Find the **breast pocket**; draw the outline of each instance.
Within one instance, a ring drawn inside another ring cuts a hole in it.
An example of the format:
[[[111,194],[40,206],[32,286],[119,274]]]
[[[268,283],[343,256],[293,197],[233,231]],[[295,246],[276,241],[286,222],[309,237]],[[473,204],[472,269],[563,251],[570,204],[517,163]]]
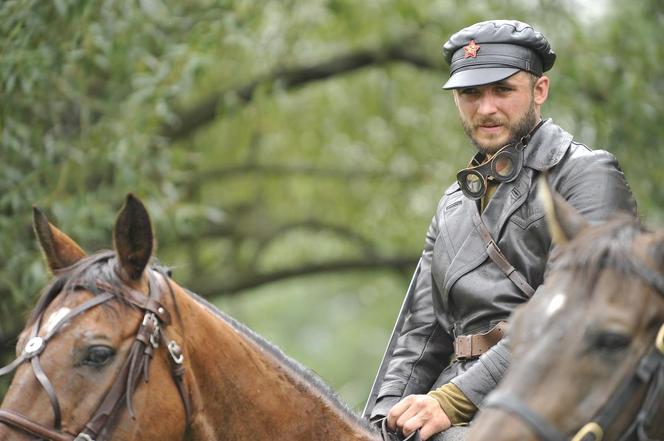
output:
[[[543,221],[545,215],[543,207],[538,204],[526,204],[518,210],[514,212],[510,219],[510,221],[517,225],[524,230],[528,229],[539,221]]]

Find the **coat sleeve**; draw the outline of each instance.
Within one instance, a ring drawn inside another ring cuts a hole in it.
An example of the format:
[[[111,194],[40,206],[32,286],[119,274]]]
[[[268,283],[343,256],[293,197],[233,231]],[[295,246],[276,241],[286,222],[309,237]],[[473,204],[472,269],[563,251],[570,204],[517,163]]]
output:
[[[387,415],[390,408],[406,395],[427,393],[444,367],[448,364],[453,347],[451,338],[438,321],[434,312],[432,294],[431,266],[434,243],[438,235],[437,218],[435,215],[427,232],[422,258],[420,273],[416,282],[414,296],[406,317],[403,328],[391,356],[386,373],[383,379],[376,404],[371,413],[371,420]]]
[[[623,173],[615,157],[608,152],[600,150],[590,151],[582,145],[581,148],[573,150],[550,174],[550,184],[559,193],[588,220],[592,223],[606,221],[618,212],[625,212],[637,216],[636,204]],[[496,387],[509,365],[508,339],[504,339],[480,357],[479,361],[451,381],[479,408],[486,395]]]

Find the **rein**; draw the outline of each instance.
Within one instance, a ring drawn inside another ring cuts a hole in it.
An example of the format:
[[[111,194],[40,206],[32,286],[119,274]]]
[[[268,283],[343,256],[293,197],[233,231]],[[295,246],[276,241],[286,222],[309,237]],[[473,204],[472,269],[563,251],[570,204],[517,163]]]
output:
[[[654,420],[656,408],[655,404],[664,398],[664,324],[662,324],[658,332],[652,347],[639,361],[634,372],[619,385],[615,392],[594,419],[585,425],[573,436],[572,441],[601,441],[608,427],[621,412],[626,402],[633,397],[642,385],[648,386],[645,398],[633,422],[625,431],[618,440],[625,441],[636,435],[636,439],[640,441],[651,441],[646,432],[646,425]],[[528,425],[542,441],[564,441],[569,439],[550,423],[527,406],[524,402],[514,395],[508,392],[498,390],[487,397],[484,406],[503,409],[517,417]],[[631,260],[630,270],[634,272],[660,294],[664,296],[664,276],[646,266]]]
[[[182,400],[186,417],[186,424],[190,422],[191,412],[189,397],[184,384],[184,357],[180,347],[175,341],[167,339],[162,329],[171,324],[171,316],[160,302],[160,291],[152,289],[157,283],[151,271],[148,296],[127,286],[120,287],[97,281],[96,287],[101,293],[73,309],[65,316],[43,337],[38,335],[43,313],[38,316],[31,329],[29,339],[22,354],[11,363],[0,369],[0,377],[13,371],[24,362],[30,362],[34,374],[47,395],[54,413],[54,428],[47,427],[11,410],[0,409],[0,421],[20,430],[47,440],[56,441],[104,441],[109,437],[124,402],[130,415],[134,417],[132,399],[141,377],[147,382],[149,378],[149,367],[155,350],[159,348],[161,342],[165,343],[168,350],[172,374]],[[55,389],[42,368],[39,357],[52,337],[71,319],[118,296],[142,311],[144,315],[127,358],[109,390],[104,397],[96,411],[77,435],[62,430],[60,405]],[[168,288],[172,293],[172,288],[165,274],[159,272],[166,280]]]

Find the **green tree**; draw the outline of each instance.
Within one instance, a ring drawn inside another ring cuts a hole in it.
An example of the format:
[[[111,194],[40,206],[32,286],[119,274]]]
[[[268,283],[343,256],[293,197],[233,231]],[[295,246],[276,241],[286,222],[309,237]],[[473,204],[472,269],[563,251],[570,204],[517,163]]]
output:
[[[147,202],[157,228],[160,260],[173,267],[176,279],[284,347],[286,352],[317,371],[356,408],[362,405],[439,196],[471,155],[449,95],[439,89],[447,74],[439,49],[445,38],[464,24],[497,17],[514,17],[543,28],[560,57],[552,73],[552,94],[543,111],[591,146],[612,150],[624,167],[646,221],[657,224],[664,218],[662,134],[662,33],[663,13],[657,0],[604,3],[604,9],[591,9],[580,2],[498,0],[418,2],[403,0],[211,1],[140,0],[121,2],[7,0],[0,5],[1,158],[0,179],[0,339],[7,358],[26,315],[47,279],[30,227],[31,204],[37,204],[89,251],[109,247],[112,222],[126,192],[134,192]]]

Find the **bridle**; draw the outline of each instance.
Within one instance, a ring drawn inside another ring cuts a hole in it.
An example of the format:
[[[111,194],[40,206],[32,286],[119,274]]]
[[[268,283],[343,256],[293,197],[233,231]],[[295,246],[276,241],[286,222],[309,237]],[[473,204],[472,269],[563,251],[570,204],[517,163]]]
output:
[[[171,316],[160,301],[161,290],[154,288],[159,284],[153,272],[161,273],[172,295],[172,287],[166,273],[160,267],[149,272],[149,291],[148,295],[123,284],[111,284],[98,280],[92,290],[99,293],[70,311],[42,337],[38,335],[42,320],[43,311],[37,318],[31,328],[28,340],[22,353],[11,363],[0,369],[0,377],[13,371],[24,362],[29,362],[36,378],[44,390],[52,406],[54,417],[54,427],[50,428],[31,420],[27,417],[11,410],[0,409],[0,421],[20,430],[47,440],[56,441],[104,441],[110,436],[124,402],[130,415],[134,416],[132,398],[140,380],[148,381],[150,361],[162,342],[166,345],[169,355],[171,371],[183,403],[187,425],[191,417],[191,408],[188,394],[184,384],[184,358],[180,346],[174,341],[167,338],[163,329],[171,324]],[[126,360],[108,391],[93,415],[77,435],[62,430],[60,405],[54,387],[42,368],[39,355],[44,351],[47,344],[69,320],[118,296],[144,314]],[[92,288],[82,285],[75,285],[87,289]]]
[[[572,437],[572,441],[601,441],[607,429],[623,409],[624,405],[640,391],[644,385],[648,387],[640,408],[634,420],[618,440],[636,439],[640,441],[651,441],[647,433],[647,425],[655,420],[657,409],[656,404],[664,400],[664,324],[662,324],[651,347],[639,361],[636,368],[629,377],[623,380],[609,400],[591,422],[587,423]],[[565,441],[569,439],[548,421],[531,409],[521,400],[509,392],[498,390],[488,396],[484,403],[484,407],[499,408],[512,414],[528,425],[542,441]],[[631,258],[630,271],[634,272],[660,294],[664,296],[664,276]]]

